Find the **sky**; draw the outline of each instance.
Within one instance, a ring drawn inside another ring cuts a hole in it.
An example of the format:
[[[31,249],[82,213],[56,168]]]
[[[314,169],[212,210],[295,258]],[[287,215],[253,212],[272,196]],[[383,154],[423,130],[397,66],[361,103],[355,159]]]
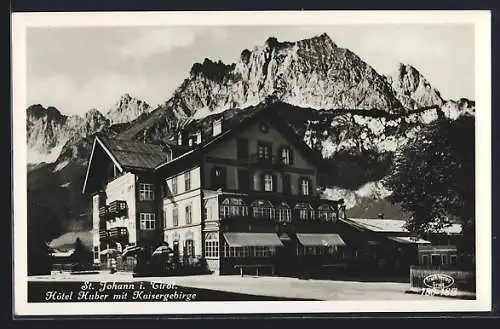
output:
[[[376,24],[378,25],[272,26],[204,26],[148,27],[144,26],[126,27],[30,27],[27,32],[27,74],[28,104],[39,104],[57,107],[63,114],[83,114],[94,107],[105,113],[117,102],[121,95],[128,93],[155,106],[169,99],[174,91],[188,76],[191,66],[208,58],[229,64],[238,60],[242,50],[262,46],[267,38],[274,36],[280,41],[295,41],[326,33],[340,47],[347,48],[354,52],[381,74],[389,74],[397,69],[399,63],[410,64],[419,70],[435,88],[439,90],[444,99],[454,99],[462,97],[474,99],[474,25],[431,24]]]

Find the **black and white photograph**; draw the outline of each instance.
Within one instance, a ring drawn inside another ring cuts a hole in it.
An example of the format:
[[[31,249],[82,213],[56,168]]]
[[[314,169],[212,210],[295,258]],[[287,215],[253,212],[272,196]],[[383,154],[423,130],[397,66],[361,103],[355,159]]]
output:
[[[491,84],[490,15],[489,11],[305,12],[257,12],[17,13],[12,16],[13,69],[14,253],[14,313],[20,315],[184,314],[487,311],[491,308]]]

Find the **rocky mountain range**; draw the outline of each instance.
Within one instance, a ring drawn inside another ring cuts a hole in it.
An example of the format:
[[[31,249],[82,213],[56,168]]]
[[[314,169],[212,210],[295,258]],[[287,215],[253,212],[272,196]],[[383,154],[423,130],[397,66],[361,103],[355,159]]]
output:
[[[142,115],[149,112],[151,108],[149,104],[128,94],[124,94],[105,115],[96,109],[92,109],[85,113],[83,117],[76,115],[65,116],[58,109],[50,106],[46,108],[39,104],[28,107],[27,112],[27,129],[28,163],[32,165],[42,162],[52,162],[56,161],[65,145],[97,132],[103,131],[112,125],[124,123],[132,121]]]
[[[394,152],[424,125],[442,115],[455,119],[460,115],[474,115],[475,105],[473,99],[444,100],[419,71],[410,65],[401,64],[388,76],[381,75],[350,50],[338,47],[326,34],[294,42],[282,42],[270,37],[263,45],[243,50],[238,61],[232,65],[208,59],[193,65],[187,77],[166,101],[154,109],[141,100],[125,94],[105,115],[93,109],[83,117],[62,115],[56,108],[33,105],[27,109],[28,160],[32,163],[49,162],[28,172],[30,200],[48,209],[60,223],[60,231],[68,230],[69,226],[88,227],[90,222],[84,198],[79,193],[94,133],[99,132],[128,139],[158,142],[188,122],[201,120],[215,113],[231,113],[259,103],[270,98],[290,104],[286,111],[291,124],[310,146],[321,152],[326,161],[331,161],[332,173],[323,183],[325,196],[335,198],[343,197],[355,214],[374,217],[373,212],[392,207],[386,203],[374,203],[373,200],[383,200],[391,191],[384,191],[379,182],[388,172]],[[51,202],[54,197],[65,198],[64,204],[55,209]],[[405,215],[393,206],[390,211],[399,216]],[[368,208],[362,200],[370,200]]]

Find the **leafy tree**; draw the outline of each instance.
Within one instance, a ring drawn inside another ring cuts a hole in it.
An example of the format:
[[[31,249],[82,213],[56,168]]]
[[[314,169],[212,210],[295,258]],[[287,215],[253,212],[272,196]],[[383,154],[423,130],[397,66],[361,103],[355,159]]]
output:
[[[428,125],[406,144],[396,155],[391,173],[384,181],[385,186],[394,192],[390,198],[392,202],[399,203],[402,207],[413,215],[407,222],[407,228],[412,232],[423,234],[432,230],[437,230],[445,227],[452,222],[458,222],[462,224],[463,232],[469,247],[473,247],[475,204],[475,155],[474,116],[465,115],[453,121],[442,116]]]
[[[92,254],[84,245],[79,237],[77,237],[75,241],[75,245],[74,250],[73,257],[78,266],[85,267],[85,266],[90,264],[92,260]]]

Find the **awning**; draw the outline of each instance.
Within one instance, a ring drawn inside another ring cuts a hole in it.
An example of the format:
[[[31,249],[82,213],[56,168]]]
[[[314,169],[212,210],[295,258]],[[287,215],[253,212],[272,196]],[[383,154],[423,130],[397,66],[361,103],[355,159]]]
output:
[[[403,237],[391,237],[391,236],[387,238],[389,239],[396,242],[404,244],[429,244],[432,242],[423,239],[410,237],[407,236]]]
[[[224,233],[224,237],[230,247],[263,246],[284,246],[276,233],[243,233],[227,232],[229,233]]]
[[[304,246],[326,246],[324,247],[333,246],[343,246],[346,244],[341,237],[337,234],[329,234],[297,233],[297,237],[300,243]]]

